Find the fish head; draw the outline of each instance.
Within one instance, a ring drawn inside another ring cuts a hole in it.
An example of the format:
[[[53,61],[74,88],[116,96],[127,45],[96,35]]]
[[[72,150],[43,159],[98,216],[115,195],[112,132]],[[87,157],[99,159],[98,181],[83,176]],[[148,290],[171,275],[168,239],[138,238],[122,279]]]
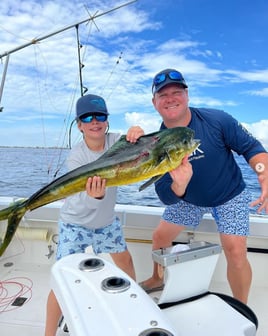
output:
[[[158,133],[158,142],[155,154],[157,155],[158,161],[162,164],[168,165],[170,170],[175,169],[181,162],[186,155],[190,155],[199,145],[201,141],[194,139],[194,131],[187,127],[176,127],[174,128],[165,129]]]

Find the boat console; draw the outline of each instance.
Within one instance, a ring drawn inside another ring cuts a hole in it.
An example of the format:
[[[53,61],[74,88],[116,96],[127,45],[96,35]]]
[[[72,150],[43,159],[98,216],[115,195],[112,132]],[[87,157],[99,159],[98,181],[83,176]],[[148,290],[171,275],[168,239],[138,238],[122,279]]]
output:
[[[112,263],[104,259],[91,254],[74,254],[57,261],[52,268],[52,287],[61,307],[70,335],[77,336],[102,336],[106,334],[120,336],[186,336],[194,335],[205,336],[224,336],[228,335],[245,336],[255,336],[258,324],[256,316],[246,305],[226,295],[209,292],[209,286],[221,249],[220,245],[203,242],[194,242],[183,246],[179,245],[165,249],[153,251],[152,258],[163,268],[164,286],[163,291],[148,295],[137,283]]]
[[[113,264],[108,261],[92,255],[80,254],[73,254],[62,259],[56,262],[52,269],[52,287],[60,305],[64,316],[64,322],[67,324],[70,335],[77,336],[101,336],[105,335],[128,336],[145,336],[154,335],[171,336],[178,335],[158,306],[153,301],[143,290],[139,285]]]

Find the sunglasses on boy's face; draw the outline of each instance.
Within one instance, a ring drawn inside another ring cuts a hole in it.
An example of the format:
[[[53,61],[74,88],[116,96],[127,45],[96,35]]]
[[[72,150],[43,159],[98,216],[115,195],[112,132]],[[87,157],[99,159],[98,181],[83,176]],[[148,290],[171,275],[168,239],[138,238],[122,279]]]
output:
[[[88,123],[92,122],[93,118],[94,118],[99,122],[103,122],[107,121],[108,116],[104,114],[92,114],[85,116],[83,118],[83,116],[79,118],[81,122],[86,123]]]

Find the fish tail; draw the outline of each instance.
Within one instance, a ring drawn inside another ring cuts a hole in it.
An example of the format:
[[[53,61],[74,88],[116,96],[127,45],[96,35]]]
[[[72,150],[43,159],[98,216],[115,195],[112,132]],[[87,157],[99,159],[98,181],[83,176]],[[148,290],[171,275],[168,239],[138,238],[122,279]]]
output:
[[[14,209],[14,207],[12,206],[5,208],[1,210],[0,211],[0,220],[3,220],[8,219],[9,216]]]
[[[20,199],[16,201],[11,203],[10,206],[7,207],[1,210],[0,211],[0,220],[4,220],[8,219],[8,218],[13,211],[18,211],[16,210],[20,207],[26,206],[27,199]]]
[[[0,247],[0,255],[1,257],[10,243],[15,233],[22,218],[27,210],[26,203],[26,202],[21,200],[19,201],[14,203],[9,207],[1,210],[0,213],[0,220],[3,220],[8,219],[8,222],[6,232]]]

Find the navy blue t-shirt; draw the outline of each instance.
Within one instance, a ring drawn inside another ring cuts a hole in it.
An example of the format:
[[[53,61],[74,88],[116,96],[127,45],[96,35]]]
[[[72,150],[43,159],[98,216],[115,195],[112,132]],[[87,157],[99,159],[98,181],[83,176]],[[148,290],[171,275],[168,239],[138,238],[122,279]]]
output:
[[[194,130],[195,134],[195,139],[199,139],[201,142],[199,146],[189,158],[193,168],[193,175],[187,187],[185,195],[182,198],[186,201],[195,205],[207,207],[212,207],[220,205],[228,201],[242,192],[245,186],[241,171],[234,158],[232,150],[241,155],[243,155],[247,162],[255,155],[266,151],[259,141],[250,134],[239,122],[226,112],[214,109],[196,108],[190,107],[192,117],[188,127]],[[181,198],[177,196],[170,188],[172,181],[171,174],[167,173],[155,183],[155,189],[161,201],[165,204],[173,204],[178,202]],[[161,129],[167,128],[162,122]]]

